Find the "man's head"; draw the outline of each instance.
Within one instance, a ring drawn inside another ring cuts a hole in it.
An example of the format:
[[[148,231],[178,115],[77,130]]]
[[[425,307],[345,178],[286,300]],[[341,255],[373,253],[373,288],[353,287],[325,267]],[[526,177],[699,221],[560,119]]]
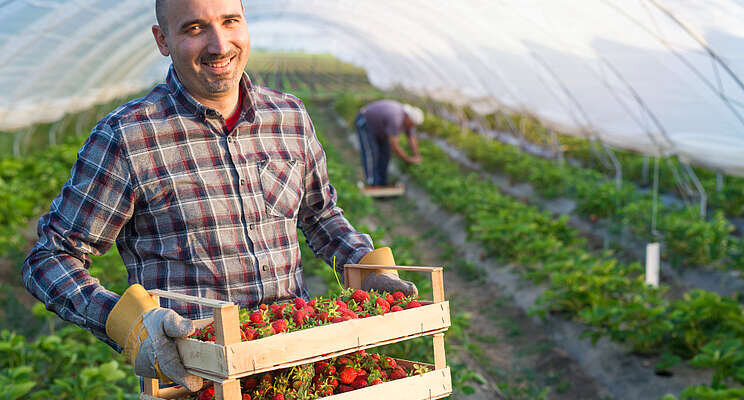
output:
[[[199,100],[214,100],[237,93],[238,85],[247,61],[250,49],[250,38],[245,20],[243,6],[241,0],[156,0],[156,17],[159,23],[151,28],[161,54],[171,57],[178,77],[192,96]]]
[[[413,127],[421,124],[424,120],[424,112],[420,108],[413,106],[409,104],[403,104],[404,112],[406,116],[406,123],[410,126],[408,127]]]

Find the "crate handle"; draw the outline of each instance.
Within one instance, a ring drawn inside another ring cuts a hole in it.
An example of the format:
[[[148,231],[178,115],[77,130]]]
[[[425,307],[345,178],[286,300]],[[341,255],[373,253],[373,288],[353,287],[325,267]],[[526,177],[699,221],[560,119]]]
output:
[[[431,274],[433,297],[433,303],[439,303],[445,301],[444,295],[443,276],[443,267],[411,266],[393,266],[379,265],[357,264],[344,264],[344,283],[347,288],[361,288],[362,284],[362,270],[373,270],[384,269],[408,271],[427,273]]]

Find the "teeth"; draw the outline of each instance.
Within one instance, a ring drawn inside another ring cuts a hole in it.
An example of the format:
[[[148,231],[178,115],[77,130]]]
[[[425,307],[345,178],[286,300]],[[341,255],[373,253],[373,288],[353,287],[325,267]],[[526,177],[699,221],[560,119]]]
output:
[[[217,68],[224,67],[228,65],[230,61],[230,59],[226,59],[226,60],[219,62],[212,62],[208,63],[209,66]]]

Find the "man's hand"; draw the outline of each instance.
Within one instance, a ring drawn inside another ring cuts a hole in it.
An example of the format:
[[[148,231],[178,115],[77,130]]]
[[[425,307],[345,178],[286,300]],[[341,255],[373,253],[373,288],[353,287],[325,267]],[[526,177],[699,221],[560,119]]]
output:
[[[420,164],[422,160],[420,155],[416,155],[411,157],[410,158],[408,161],[409,163],[414,164]]]
[[[161,308],[141,285],[135,284],[128,288],[111,311],[106,322],[106,331],[108,336],[123,348],[123,353],[128,357],[134,368],[136,374],[144,377],[157,378],[165,382],[172,381],[192,391],[200,390],[203,383],[202,378],[186,372],[179,355],[174,339],[185,337],[194,332],[193,322],[182,317],[172,310]]]
[[[201,378],[187,373],[180,358],[174,339],[187,337],[195,331],[192,321],[182,317],[172,310],[158,307],[146,313],[143,317],[143,324],[149,334],[140,347],[134,362],[134,370],[137,375],[145,377],[156,378],[162,375],[187,388],[192,391],[200,389],[203,383]]]
[[[401,291],[407,296],[418,296],[418,290],[412,282],[399,279],[397,270],[385,269],[368,271],[365,277],[363,273],[362,289],[368,291],[373,289],[380,292],[385,291],[392,293],[396,291]],[[364,256],[359,262],[359,264],[388,266],[392,266],[396,265],[391,251],[389,247],[383,247],[372,251]]]

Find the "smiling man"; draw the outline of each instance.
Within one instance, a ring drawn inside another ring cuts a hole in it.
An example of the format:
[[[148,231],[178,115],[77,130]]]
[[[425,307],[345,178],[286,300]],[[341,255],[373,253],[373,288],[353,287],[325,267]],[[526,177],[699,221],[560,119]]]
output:
[[[336,204],[337,194],[328,179],[325,157],[302,102],[290,95],[252,85],[244,69],[249,55],[250,39],[240,0],[156,0],[157,24],[151,29],[160,52],[173,60],[165,81],[146,96],[123,105],[99,121],[79,153],[70,178],[38,225],[39,240],[24,262],[23,277],[27,289],[60,317],[84,327],[130,358],[138,375],[172,380],[194,391],[202,385],[201,379],[185,372],[173,339],[193,333],[191,320],[211,316],[210,308],[166,299],[156,305],[145,289],[164,289],[180,293],[234,302],[246,307],[308,295],[303,278],[297,230],[301,229],[314,253],[342,270],[345,263],[395,264],[388,248],[374,250],[369,236],[355,231]],[[116,244],[126,267],[130,286],[122,296],[105,288],[88,273],[92,255],[103,254]],[[390,271],[378,270],[365,277],[362,288],[416,293],[416,287]]]

